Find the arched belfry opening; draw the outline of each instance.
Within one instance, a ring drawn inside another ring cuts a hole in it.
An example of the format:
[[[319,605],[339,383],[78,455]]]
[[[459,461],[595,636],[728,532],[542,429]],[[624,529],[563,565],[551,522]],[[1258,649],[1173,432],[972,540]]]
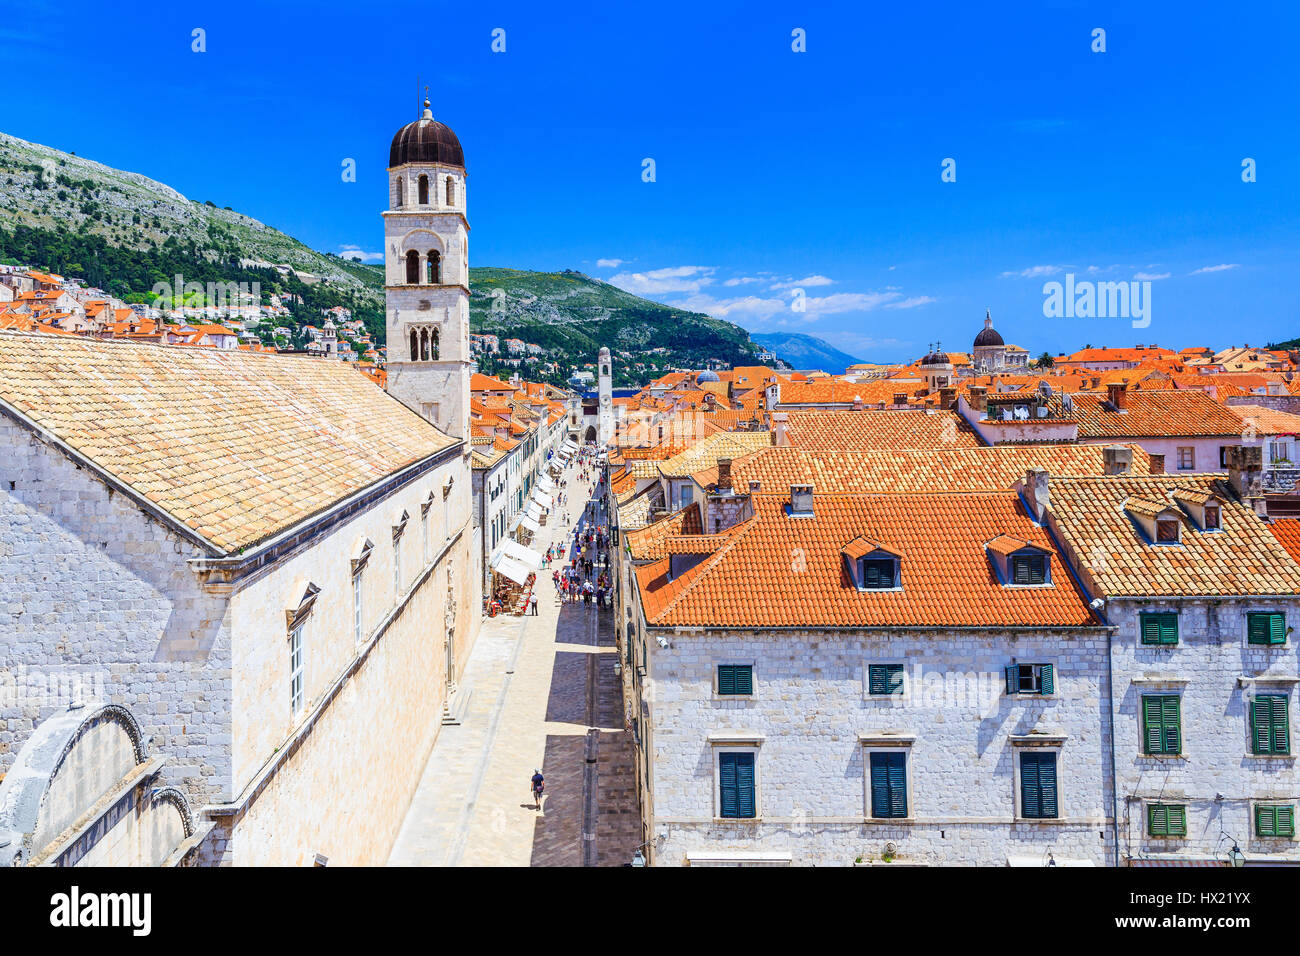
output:
[[[445,201],[447,206],[451,207],[455,207],[455,183],[453,177],[447,176],[445,182]]]
[[[421,205],[427,205],[429,201],[429,181],[427,175],[421,174],[418,180],[418,203]]]
[[[396,182],[396,206],[401,208],[404,204],[404,181],[400,176]]]
[[[419,253],[413,250],[406,253],[406,284],[419,284]]]
[[[428,276],[427,280],[429,284],[441,284],[441,265],[440,254],[435,250],[430,250],[427,255],[427,272]]]

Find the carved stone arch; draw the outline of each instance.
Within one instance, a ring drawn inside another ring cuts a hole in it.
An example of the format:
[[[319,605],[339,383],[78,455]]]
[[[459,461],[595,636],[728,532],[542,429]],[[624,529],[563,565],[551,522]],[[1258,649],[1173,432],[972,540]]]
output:
[[[431,250],[439,252],[446,259],[446,246],[441,236],[433,230],[422,228],[417,228],[409,231],[401,239],[401,249],[404,254],[413,250],[419,255],[424,256]]]

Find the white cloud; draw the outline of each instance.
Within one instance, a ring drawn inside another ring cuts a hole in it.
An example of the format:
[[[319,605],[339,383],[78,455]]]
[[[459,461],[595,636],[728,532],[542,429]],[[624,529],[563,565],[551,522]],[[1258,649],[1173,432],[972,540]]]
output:
[[[803,312],[795,312],[792,307],[795,297],[766,297],[754,295],[730,298],[716,298],[705,293],[695,294],[683,300],[675,300],[670,303],[676,307],[704,313],[731,321],[763,322],[783,317],[788,321],[777,324],[814,321],[824,316],[875,309],[901,299],[898,292],[873,292],[869,293],[841,293],[820,297],[805,297]]]
[[[616,258],[602,258],[597,260],[596,264],[597,268],[617,268],[627,260]]]
[[[1216,265],[1199,268],[1191,272],[1190,275],[1195,275],[1219,272],[1238,268],[1240,264],[1234,263],[1230,264],[1225,263]]]
[[[624,272],[614,275],[608,280],[611,284],[637,295],[660,295],[674,293],[696,293],[703,287],[712,283],[715,267],[681,266],[648,271],[641,273]]]
[[[770,291],[777,291],[790,290],[795,288],[818,287],[833,284],[834,280],[822,275],[815,275],[796,280],[791,279],[777,282],[769,286]]]
[[[1006,271],[1000,274],[1000,278],[1010,278],[1014,277],[1025,278],[1035,278],[1057,274],[1062,270],[1062,266],[1052,265],[1037,265],[1018,271]]]
[[[1158,280],[1170,278],[1171,273],[1157,273],[1137,272],[1134,276],[1134,280]]]
[[[759,277],[732,277],[721,284],[726,287],[732,287],[754,283],[762,281]]]
[[[351,259],[356,258],[366,263],[375,262],[382,262],[385,254],[381,251],[377,252],[365,252],[359,246],[353,245],[345,245],[340,247],[338,254],[342,259]]]
[[[910,297],[898,302],[889,303],[884,307],[894,309],[906,309],[913,308],[929,304],[938,301],[933,297],[923,295]]]

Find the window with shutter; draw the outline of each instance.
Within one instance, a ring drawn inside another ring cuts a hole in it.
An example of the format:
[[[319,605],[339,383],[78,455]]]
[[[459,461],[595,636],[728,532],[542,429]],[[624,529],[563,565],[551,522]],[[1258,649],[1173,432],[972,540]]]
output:
[[[1284,837],[1291,838],[1295,836],[1294,818],[1295,814],[1294,805],[1256,805],[1255,812],[1256,835],[1262,837]]]
[[[906,779],[906,754],[900,753],[870,753],[871,812],[872,818],[905,818],[907,814]]]
[[[863,588],[868,589],[892,589],[895,585],[895,562],[891,559],[863,559],[862,563],[863,573]]]
[[[1019,555],[1011,557],[1013,584],[1022,585],[1044,584],[1046,579],[1046,558],[1042,555]]]
[[[1178,614],[1173,612],[1142,612],[1140,616],[1140,630],[1142,643],[1150,645],[1176,645],[1178,641]]]
[[[1248,614],[1248,642],[1252,644],[1273,645],[1281,645],[1286,643],[1285,615],[1278,612],[1253,612]]]
[[[1148,804],[1148,833],[1152,836],[1186,836],[1186,805],[1177,805],[1157,803]]]
[[[1180,709],[1180,697],[1176,695],[1144,695],[1142,699],[1144,731],[1144,753],[1155,755],[1177,755],[1181,753]]]
[[[755,817],[756,798],[755,791],[754,757],[753,753],[723,752],[718,755],[719,766],[720,816],[724,818],[735,818],[742,819]]]
[[[1006,689],[1008,694],[1037,694],[1050,695],[1054,693],[1054,666],[1050,664],[1012,664],[1006,670]]]
[[[723,696],[748,696],[753,694],[752,665],[718,665],[718,695]]]
[[[1289,725],[1288,698],[1283,695],[1257,695],[1251,703],[1252,738],[1253,752],[1258,755],[1270,754],[1277,755],[1286,755],[1290,754],[1289,739]]]
[[[1024,752],[1020,754],[1021,776],[1021,817],[1032,819],[1053,819],[1058,817],[1057,770],[1057,755],[1051,752],[1045,753]]]
[[[873,696],[901,695],[904,691],[904,664],[871,664],[869,668],[868,693]]]

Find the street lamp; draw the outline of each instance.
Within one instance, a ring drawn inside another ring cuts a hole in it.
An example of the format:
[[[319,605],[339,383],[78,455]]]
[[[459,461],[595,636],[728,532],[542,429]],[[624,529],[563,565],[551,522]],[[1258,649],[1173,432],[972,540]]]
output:
[[[1228,854],[1228,862],[1234,868],[1240,868],[1246,863],[1245,857],[1238,845],[1234,842]]]
[[[631,863],[631,867],[646,867],[646,861],[639,847],[635,851]]]

